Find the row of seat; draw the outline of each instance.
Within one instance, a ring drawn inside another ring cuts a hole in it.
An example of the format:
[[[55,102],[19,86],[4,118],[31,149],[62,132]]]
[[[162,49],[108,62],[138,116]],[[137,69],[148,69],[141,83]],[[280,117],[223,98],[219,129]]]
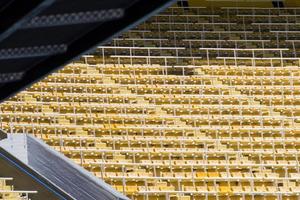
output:
[[[154,56],[148,60],[156,60],[155,56],[165,57],[169,63],[176,63],[172,58],[167,58],[170,54],[178,57],[177,62],[180,56],[188,56],[193,60],[197,57],[209,57],[204,52],[199,51],[199,48],[212,47],[221,48],[257,48],[263,51],[267,48],[275,48],[271,53],[255,52],[255,53],[247,51],[235,53],[231,50],[227,51],[211,51],[209,56],[212,59],[222,57],[229,58],[234,57],[249,58],[253,57],[270,58],[294,58],[299,56],[297,38],[298,24],[298,15],[296,15],[297,9],[293,10],[283,10],[281,15],[271,13],[278,11],[268,10],[258,10],[253,9],[247,10],[243,9],[240,14],[238,9],[234,10],[226,9],[214,9],[207,11],[205,9],[193,8],[180,14],[167,11],[166,12],[154,17],[134,30],[125,34],[119,39],[112,42],[109,49],[98,49],[103,55],[114,55],[115,58],[105,59],[105,62],[115,62],[113,63],[127,62],[124,56],[125,54],[132,64],[142,62],[135,58],[135,56]],[[169,51],[163,50],[164,47],[182,47],[186,49]],[[148,50],[138,49],[144,46],[157,47],[161,48],[159,53],[156,49]],[[120,47],[127,47],[133,46],[137,49],[120,49]],[[275,51],[280,47],[287,48],[287,51]],[[229,40],[233,41],[229,44],[223,44],[220,42]],[[258,13],[268,11],[263,15]],[[242,46],[238,46],[237,40]],[[283,42],[288,39],[290,42]],[[150,61],[153,63],[160,61]],[[213,12],[208,15],[207,12]],[[251,40],[255,40],[252,44]],[[130,41],[131,38],[135,40]]]
[[[295,95],[251,95],[246,96],[241,94],[223,95],[224,96],[216,95],[200,95],[180,94],[176,95],[160,94],[147,94],[139,95],[127,93],[128,94],[80,94],[64,93],[36,92],[29,92],[28,94],[22,93],[12,98],[11,100],[20,102],[24,101],[38,104],[38,102],[47,102],[48,104],[51,102],[74,102],[74,104],[87,103],[97,103],[95,102],[104,103],[123,103],[127,104],[132,102],[136,102],[136,98],[144,98],[151,103],[154,103],[158,105],[167,104],[181,104],[186,105],[190,104],[197,105],[248,105],[255,104],[255,102],[271,106],[286,105],[299,105],[300,101],[299,96]]]

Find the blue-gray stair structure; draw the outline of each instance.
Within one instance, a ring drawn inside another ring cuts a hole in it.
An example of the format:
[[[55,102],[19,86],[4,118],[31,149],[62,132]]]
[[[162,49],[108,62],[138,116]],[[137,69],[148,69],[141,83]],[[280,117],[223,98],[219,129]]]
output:
[[[112,187],[93,175],[83,168],[73,162],[62,154],[56,151],[42,141],[30,135],[24,134],[7,134],[7,137],[3,131],[0,135],[3,138],[0,142],[0,176],[10,177],[14,177],[14,184],[17,189],[19,188],[38,191],[30,197],[32,200],[39,199],[47,200],[60,199],[93,200],[129,200],[127,197],[113,189]]]

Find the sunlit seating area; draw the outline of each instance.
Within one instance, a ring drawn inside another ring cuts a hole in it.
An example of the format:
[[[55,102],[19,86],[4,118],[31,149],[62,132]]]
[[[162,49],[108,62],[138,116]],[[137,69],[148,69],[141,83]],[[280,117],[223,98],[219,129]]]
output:
[[[30,133],[41,139],[133,200],[224,200],[300,200],[300,170],[299,166],[300,132],[300,9],[210,8],[194,7],[187,9],[174,7],[168,9],[132,30],[125,33],[104,46],[99,46],[93,54],[87,55],[72,63],[10,99],[0,105],[1,128],[10,133]],[[0,189],[0,199],[19,199],[10,197],[20,193],[6,193],[2,195]]]

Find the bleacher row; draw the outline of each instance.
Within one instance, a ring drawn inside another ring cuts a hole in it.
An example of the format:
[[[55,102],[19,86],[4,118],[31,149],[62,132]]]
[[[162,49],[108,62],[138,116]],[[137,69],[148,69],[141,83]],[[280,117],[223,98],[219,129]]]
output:
[[[12,178],[8,178],[0,177],[0,200],[29,200],[29,194],[33,194],[37,192],[33,191],[22,191],[14,190],[14,187],[6,183],[12,180]]]
[[[107,182],[132,199],[141,200],[171,200],[226,199],[299,200],[300,188],[299,148],[300,144],[300,111],[299,26],[300,9],[274,9],[196,8],[169,8],[164,12],[152,18],[145,23],[115,39],[108,45],[99,47],[93,55],[86,55],[82,59],[67,66],[2,104],[0,113],[1,127],[8,132],[33,134]]]
[[[113,58],[105,58],[105,62],[109,62],[113,59],[128,63],[137,62],[143,63],[147,62],[165,64],[166,62],[170,64],[182,64],[186,63],[193,64],[224,64],[224,62],[228,64],[236,62],[243,65],[255,62],[260,66],[271,65],[280,65],[284,63],[294,64],[299,62],[299,41],[297,36],[299,33],[299,9],[246,9],[224,8],[219,9],[213,8],[209,9],[205,8],[192,8],[188,11],[174,8],[154,17],[134,30],[128,32],[120,38],[116,38],[108,47],[99,47],[98,52],[100,56],[113,55]],[[240,58],[237,62],[234,58]]]

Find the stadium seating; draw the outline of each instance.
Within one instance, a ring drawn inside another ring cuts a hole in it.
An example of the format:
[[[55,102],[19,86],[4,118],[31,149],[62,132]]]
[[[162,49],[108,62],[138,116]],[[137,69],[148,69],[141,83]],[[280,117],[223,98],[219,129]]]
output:
[[[7,182],[12,180],[12,178],[8,178],[0,177],[0,200],[29,200],[28,194],[37,193],[33,191],[18,191],[14,190],[13,186],[7,184]]]
[[[115,39],[108,45],[99,47],[95,53],[71,64],[1,104],[1,128],[8,132],[33,134],[70,158],[132,199],[141,200],[172,200],[225,199],[298,200],[300,195],[299,149],[300,145],[300,58],[299,32],[300,8],[283,9],[191,8],[187,10],[180,8],[170,8],[143,24]]]

